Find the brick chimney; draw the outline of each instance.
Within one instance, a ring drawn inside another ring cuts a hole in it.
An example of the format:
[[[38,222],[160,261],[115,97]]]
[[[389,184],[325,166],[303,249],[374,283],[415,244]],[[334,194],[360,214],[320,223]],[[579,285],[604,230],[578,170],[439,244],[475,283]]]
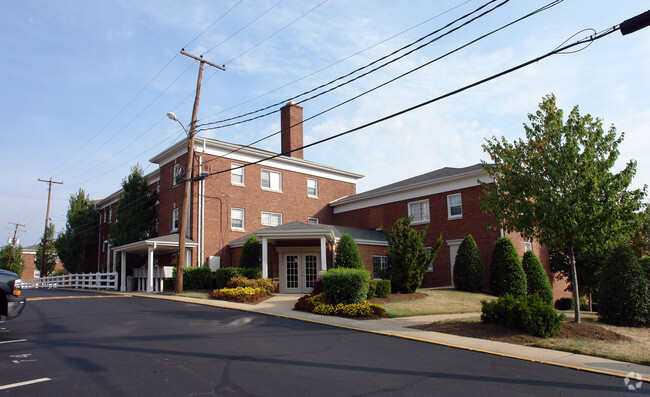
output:
[[[292,101],[291,101],[281,108],[281,152],[284,153],[303,146],[303,127],[302,123],[303,119],[303,108]],[[297,158],[303,159],[303,150],[302,149],[286,154],[287,156]]]

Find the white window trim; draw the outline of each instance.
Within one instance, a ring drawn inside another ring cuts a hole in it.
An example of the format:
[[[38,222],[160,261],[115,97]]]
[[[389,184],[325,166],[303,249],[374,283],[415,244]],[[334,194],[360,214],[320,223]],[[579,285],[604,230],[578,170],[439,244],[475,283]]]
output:
[[[307,193],[308,197],[317,198],[318,198],[318,181],[316,178],[312,178],[310,177],[308,178],[307,179]],[[308,182],[313,181],[314,184],[315,194],[310,194],[309,191],[310,187]]]
[[[112,207],[110,207],[109,210],[109,215],[108,220],[109,218],[109,223],[112,223],[112,216],[113,218],[112,211]]]
[[[179,217],[178,219],[179,214],[179,210],[178,208],[174,208],[172,212],[172,232],[174,232],[178,231],[179,221]]]
[[[269,226],[274,227],[272,226],[278,226],[283,224],[283,218],[281,213],[276,213],[272,212],[262,211],[261,214],[261,222],[262,226]],[[264,216],[267,215],[271,218],[275,217],[279,217],[279,223],[276,225],[274,224],[264,223]]]
[[[307,223],[314,224],[319,224],[319,218],[313,217],[308,217]]]
[[[462,219],[463,215],[462,204],[462,197],[461,193],[457,193],[455,194],[447,195],[447,201],[448,219],[452,220],[453,219]],[[461,213],[458,215],[452,215],[451,212],[451,199],[455,197],[460,197],[461,201],[460,202]]]
[[[421,204],[426,203],[427,213],[427,218],[425,219],[417,220],[414,218],[413,222],[410,224],[414,225],[430,223],[430,210],[429,201],[430,200],[427,199],[423,200],[415,201],[407,203],[407,208],[408,214],[409,216],[413,215],[412,211],[411,210],[411,206],[416,204],[420,205]]]
[[[237,186],[245,186],[245,169],[242,164],[235,163],[231,163],[231,184]],[[233,179],[233,175],[241,175],[241,182],[234,182]],[[237,174],[237,172],[239,172],[242,174]]]
[[[524,250],[525,252],[534,250],[533,249],[533,242],[531,241],[524,241]]]
[[[260,185],[262,190],[269,191],[278,192],[282,192],[282,172],[264,169],[262,169],[261,172],[261,181]],[[271,178],[271,174],[276,174],[279,176],[278,181],[279,184],[278,189],[276,189],[272,187]],[[262,176],[265,172],[269,173],[269,182],[270,186],[266,187],[262,186]]]
[[[244,231],[245,229],[245,210],[242,208],[231,208],[231,230],[240,231]],[[234,211],[240,211],[241,213],[241,227],[234,227],[233,224],[233,219],[240,219],[238,218],[233,218],[233,215]]]
[[[178,180],[181,176],[183,174],[182,169],[182,164],[179,163],[174,165],[173,176],[173,186],[179,185],[178,184],[182,181],[178,181]]]
[[[387,262],[387,256],[385,255],[374,255],[372,256],[373,260],[373,279],[377,280],[380,279],[381,279],[376,273],[375,275],[374,260],[376,258],[383,258],[384,260],[385,267],[382,270],[386,269],[388,265]]]

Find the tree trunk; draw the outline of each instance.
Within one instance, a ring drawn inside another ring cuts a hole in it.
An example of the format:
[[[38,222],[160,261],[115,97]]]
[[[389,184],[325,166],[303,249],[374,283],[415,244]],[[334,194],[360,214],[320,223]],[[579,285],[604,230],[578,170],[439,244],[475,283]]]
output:
[[[572,244],[569,244],[569,252],[570,272],[574,303],[574,315],[575,317],[574,322],[579,323],[581,322],[580,314],[579,291],[575,261],[574,249]]]

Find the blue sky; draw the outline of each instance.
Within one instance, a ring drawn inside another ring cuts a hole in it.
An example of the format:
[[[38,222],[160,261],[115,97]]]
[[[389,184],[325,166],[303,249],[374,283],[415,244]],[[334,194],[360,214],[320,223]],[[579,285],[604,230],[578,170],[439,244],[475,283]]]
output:
[[[182,48],[217,64],[226,64],[227,72],[206,68],[198,122],[209,122],[245,113],[292,97],[363,66],[439,28],[487,1],[476,1],[296,0],[152,1],[57,1],[7,0],[0,15],[0,42],[4,52],[0,63],[2,139],[2,165],[9,175],[0,182],[0,224],[6,241],[13,231],[10,221],[27,225],[19,235],[22,245],[35,244],[43,233],[48,184],[37,182],[38,178],[65,182],[53,188],[51,215],[58,232],[64,229],[69,196],[82,188],[95,200],[117,191],[131,166],[139,162],[148,173],[155,168],[147,160],[185,136],[179,125],[164,117],[172,110],[185,125],[190,121],[198,64],[179,53]],[[625,37],[617,32],[576,53],[554,56],[494,81],[369,128],[306,150],[304,158],[367,175],[357,183],[359,192],[446,166],[462,168],[486,158],[480,145],[491,136],[522,137],[527,114],[535,111],[542,97],[552,92],[567,113],[574,105],[626,133],[618,166],[634,158],[639,165],[633,188],[644,186],[650,178],[650,27]],[[303,128],[307,144],[401,110],[486,77],[552,50],[583,29],[604,30],[649,9],[647,1],[568,0],[358,99],[307,122]],[[377,72],[302,105],[306,119],[439,56],[550,2],[512,0],[483,18]],[[279,130],[278,114],[257,121],[201,133],[200,135],[245,145]],[[255,146],[279,152],[279,138],[273,137]],[[590,34],[582,31],[572,41]]]

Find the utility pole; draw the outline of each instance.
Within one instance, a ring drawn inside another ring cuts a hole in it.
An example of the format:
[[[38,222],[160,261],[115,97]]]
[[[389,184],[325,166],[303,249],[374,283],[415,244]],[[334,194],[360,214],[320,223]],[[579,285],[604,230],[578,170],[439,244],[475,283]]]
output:
[[[193,170],[194,140],[200,96],[204,63],[224,71],[226,70],[225,66],[220,66],[209,62],[200,57],[195,56],[186,52],[182,48],[181,54],[187,56],[200,62],[195,98],[193,108],[190,130],[188,134],[188,150],[186,163],[184,183],[185,183],[185,188],[182,207],[180,216],[179,235],[179,249],[176,276],[175,292],[180,294],[183,290],[183,270],[185,259],[185,243],[187,223],[188,204]]]
[[[46,275],[45,268],[45,255],[46,247],[49,222],[49,216],[51,196],[51,192],[52,184],[64,184],[61,182],[53,181],[51,176],[49,180],[43,180],[39,178],[38,181],[45,182],[49,184],[48,189],[48,198],[46,215],[45,220],[45,226],[43,239],[40,274],[42,278]]]
[[[26,225],[17,223],[10,222],[8,223],[15,226],[15,228],[12,240],[11,238],[9,257],[8,260],[8,264],[10,264],[12,259],[12,255],[14,247],[17,243],[17,239],[16,237],[19,227],[26,227],[24,226]],[[23,231],[25,230],[20,230]]]

